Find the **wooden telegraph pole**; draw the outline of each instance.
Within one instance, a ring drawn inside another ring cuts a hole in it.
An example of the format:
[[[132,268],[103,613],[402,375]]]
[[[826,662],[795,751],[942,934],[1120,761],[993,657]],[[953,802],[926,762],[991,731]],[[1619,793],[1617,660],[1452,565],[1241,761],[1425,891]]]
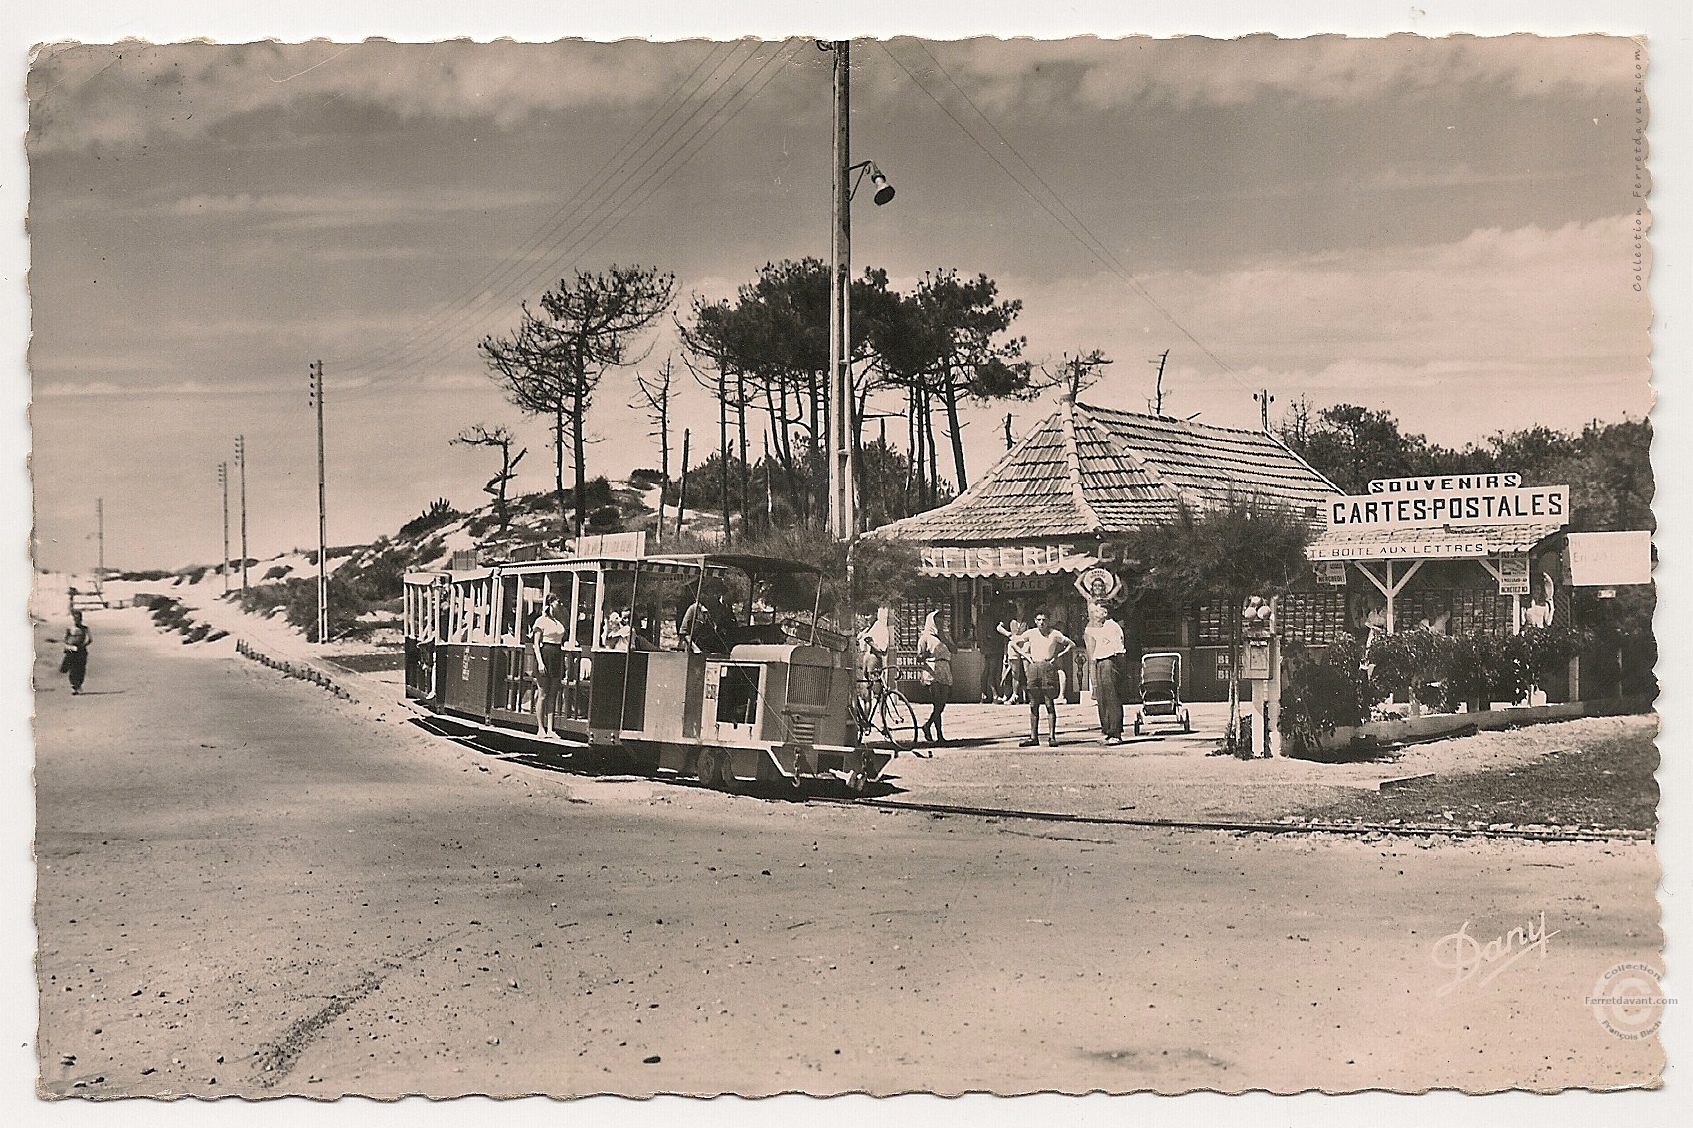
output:
[[[325,465],[324,416],[323,361],[317,360],[310,366],[311,386],[311,402],[316,411],[318,526],[319,533],[317,603],[318,642],[322,644],[329,641],[329,612],[328,608]]]
[[[237,435],[235,443],[235,455],[239,476],[240,526],[241,567],[242,574],[241,587],[244,596],[248,590],[248,550],[247,525],[246,454],[244,435]]]
[[[852,399],[850,383],[849,305],[850,293],[850,41],[842,40],[831,44],[833,68],[833,107],[831,285],[830,322],[828,456],[829,478],[829,528],[832,535],[843,540],[852,538],[856,532],[853,491],[854,476],[850,422]]]
[[[222,502],[223,566],[222,564],[223,588],[225,595],[229,591],[230,581],[229,518],[228,464],[221,461],[218,465],[218,480],[221,488]]]

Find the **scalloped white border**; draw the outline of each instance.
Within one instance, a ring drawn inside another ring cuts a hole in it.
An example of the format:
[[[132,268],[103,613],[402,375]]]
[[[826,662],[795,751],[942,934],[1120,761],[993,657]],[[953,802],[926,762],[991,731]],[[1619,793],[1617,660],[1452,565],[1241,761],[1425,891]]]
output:
[[[1066,0],[1061,5],[968,0],[893,5],[796,0],[728,0],[684,5],[653,0],[574,0],[570,3],[313,0],[265,3],[174,0],[145,5],[107,0],[14,0],[0,29],[6,99],[0,99],[0,212],[0,331],[7,345],[0,370],[0,589],[8,597],[0,631],[0,999],[0,1114],[6,1123],[134,1124],[418,1121],[453,1125],[487,1117],[505,1124],[757,1124],[886,1122],[1003,1125],[1128,1122],[1197,1124],[1217,1122],[1406,1125],[1437,1119],[1454,1123],[1669,1124],[1689,1081],[1677,1064],[1692,1044],[1678,1015],[1668,1016],[1662,1033],[1671,1064],[1662,1093],[1403,1097],[1095,1097],[835,1099],[779,1098],[759,1102],[595,1099],[564,1104],[543,1100],[312,1104],[297,1100],[245,1105],[129,1102],[45,1105],[34,1098],[33,866],[28,622],[24,612],[28,580],[27,378],[22,361],[27,332],[23,83],[30,44],[57,39],[350,39],[376,35],[412,41],[451,37],[538,39],[813,34],[823,36],[912,34],[945,39],[983,33],[1055,38],[1076,34],[1313,34],[1607,32],[1648,36],[1652,198],[1654,346],[1658,548],[1663,803],[1659,838],[1670,994],[1678,993],[1687,962],[1675,940],[1688,935],[1693,890],[1686,873],[1693,772],[1676,764],[1693,746],[1693,700],[1681,672],[1693,669],[1693,599],[1687,591],[1689,537],[1682,522],[1693,513],[1693,393],[1683,390],[1693,367],[1693,344],[1682,324],[1692,306],[1688,196],[1693,26],[1684,0],[1468,0],[1453,2],[1183,0],[1146,11],[1112,0]]]

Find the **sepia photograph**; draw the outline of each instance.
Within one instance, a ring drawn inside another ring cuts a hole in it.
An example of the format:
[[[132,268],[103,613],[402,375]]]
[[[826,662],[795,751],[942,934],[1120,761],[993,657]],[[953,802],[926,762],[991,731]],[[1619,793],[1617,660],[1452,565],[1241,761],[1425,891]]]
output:
[[[1660,1089],[1674,1004],[1661,910],[1657,487],[1671,465],[1654,445],[1652,42],[1645,34],[868,35],[629,38],[559,29],[554,37],[43,40],[27,61],[27,320],[33,871],[35,1097],[40,1100],[521,1096],[1556,1092]]]

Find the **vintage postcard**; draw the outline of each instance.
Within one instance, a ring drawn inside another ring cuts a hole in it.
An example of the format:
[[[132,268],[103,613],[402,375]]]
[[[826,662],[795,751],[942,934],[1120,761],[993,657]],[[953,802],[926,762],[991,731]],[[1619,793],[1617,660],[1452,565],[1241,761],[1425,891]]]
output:
[[[1649,114],[1644,36],[785,39],[43,43],[30,58],[27,126],[33,547],[36,1086],[41,1099],[521,1095],[1554,1091],[1659,1088],[1669,990],[1659,906]]]

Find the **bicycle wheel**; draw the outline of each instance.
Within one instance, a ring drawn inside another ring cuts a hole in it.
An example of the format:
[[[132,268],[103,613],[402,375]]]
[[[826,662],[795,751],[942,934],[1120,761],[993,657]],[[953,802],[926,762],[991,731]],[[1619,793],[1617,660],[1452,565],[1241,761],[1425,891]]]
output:
[[[877,725],[897,751],[910,752],[916,747],[918,740],[918,723],[914,710],[904,695],[896,690],[889,690],[881,700],[877,715]]]

